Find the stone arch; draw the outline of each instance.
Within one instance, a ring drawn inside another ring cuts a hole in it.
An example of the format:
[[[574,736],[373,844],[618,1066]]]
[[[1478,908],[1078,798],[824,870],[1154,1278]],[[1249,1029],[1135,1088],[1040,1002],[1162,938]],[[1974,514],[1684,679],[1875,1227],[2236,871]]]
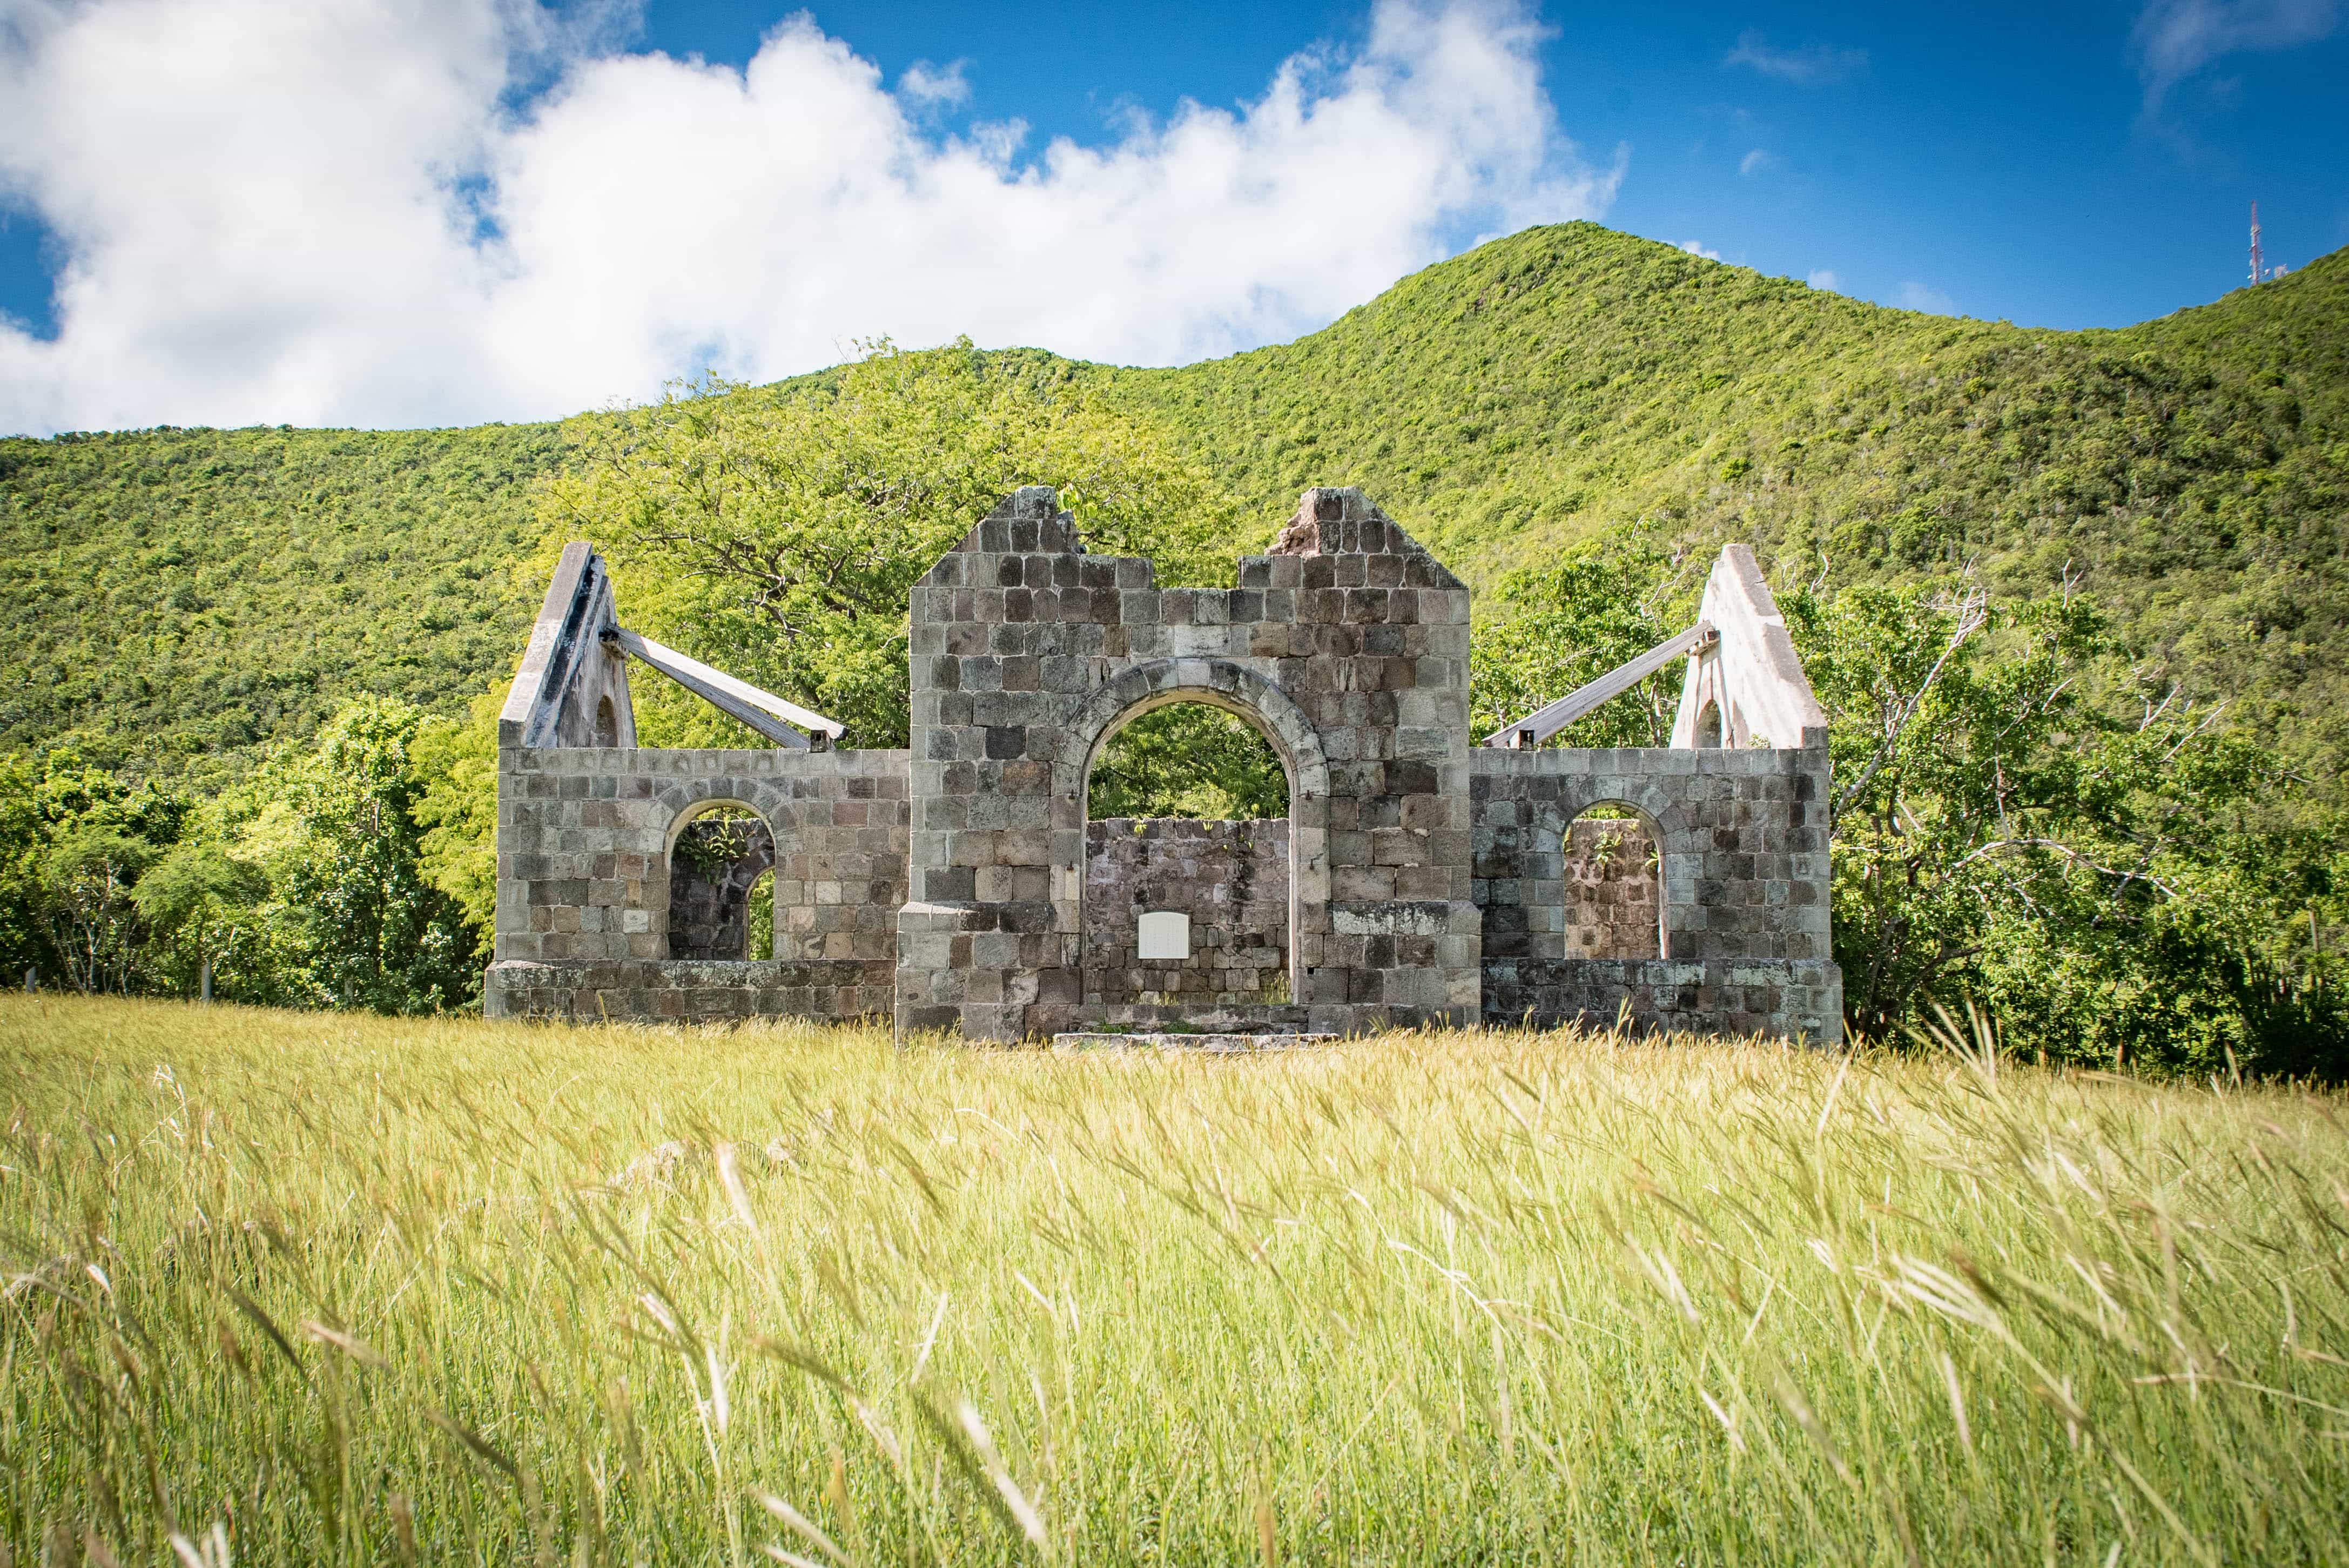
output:
[[[1055,757],[1053,785],[1056,798],[1083,788],[1101,746],[1115,729],[1156,707],[1193,701],[1228,711],[1257,725],[1272,743],[1290,772],[1292,806],[1300,791],[1325,799],[1329,792],[1328,759],[1316,728],[1297,704],[1278,686],[1245,665],[1222,659],[1169,659],[1135,665],[1094,690],[1066,723]]]
[[[1191,701],[1229,712],[1257,727],[1271,743],[1287,770],[1289,799],[1290,873],[1289,969],[1292,981],[1320,961],[1320,937],[1327,933],[1330,882],[1327,831],[1330,780],[1327,752],[1312,721],[1278,685],[1243,665],[1223,659],[1167,659],[1134,665],[1094,690],[1071,717],[1061,732],[1050,766],[1053,801],[1052,895],[1055,928],[1068,937],[1073,961],[1083,934],[1083,872],[1090,774],[1103,744],[1122,726],[1158,707]]]
[[[679,833],[698,817],[717,807],[732,806],[750,811],[773,830],[777,824],[777,808],[781,802],[776,791],[761,781],[716,778],[680,781],[660,790],[656,798],[669,812],[663,844],[664,856],[673,850]]]
[[[1563,846],[1574,822],[1597,807],[1615,807],[1629,811],[1643,824],[1656,848],[1659,917],[1658,953],[1662,958],[1672,958],[1675,934],[1693,929],[1696,918],[1693,867],[1701,862],[1702,846],[1694,841],[1690,808],[1651,779],[1602,773],[1570,778],[1556,800],[1537,804],[1529,826],[1535,846],[1560,846],[1554,852],[1546,847],[1531,851],[1543,858],[1526,872],[1520,886],[1527,908],[1537,904],[1535,882],[1545,882],[1539,898],[1546,903],[1552,886],[1563,896],[1557,879],[1536,877],[1534,869],[1547,870],[1552,860],[1563,862]]]

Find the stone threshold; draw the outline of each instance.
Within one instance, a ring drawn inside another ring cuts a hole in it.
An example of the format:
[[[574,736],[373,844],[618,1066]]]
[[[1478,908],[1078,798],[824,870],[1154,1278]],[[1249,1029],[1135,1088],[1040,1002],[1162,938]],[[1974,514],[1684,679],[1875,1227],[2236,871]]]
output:
[[[1337,1033],[1143,1033],[1063,1032],[1052,1036],[1052,1048],[1058,1051],[1116,1049],[1147,1049],[1192,1051],[1213,1054],[1234,1054],[1276,1050],[1331,1043],[1341,1037]]]

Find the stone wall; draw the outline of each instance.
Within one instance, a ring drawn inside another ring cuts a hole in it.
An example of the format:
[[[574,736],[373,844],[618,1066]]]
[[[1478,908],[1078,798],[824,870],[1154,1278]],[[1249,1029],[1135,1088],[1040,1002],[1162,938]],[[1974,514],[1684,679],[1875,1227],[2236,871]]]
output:
[[[1050,490],[1027,489],[1004,500],[923,578],[910,598],[911,752],[637,749],[612,583],[591,548],[566,547],[501,717],[497,915],[484,1008],[492,1016],[712,1019],[787,1012],[837,1018],[894,1009],[897,1027],[1009,1040],[1107,1024],[1343,1033],[1423,1023],[1591,1022],[1840,1037],[1840,981],[1829,954],[1826,727],[1758,567],[1743,546],[1726,548],[1710,577],[1672,750],[1472,750],[1467,715],[1468,593],[1455,577],[1355,490],[1310,490],[1268,553],[1243,558],[1235,588],[1159,588],[1149,562],[1088,555]],[[1188,700],[1242,714],[1271,738],[1289,776],[1286,853],[1245,833],[1164,823],[1158,842],[1119,846],[1086,820],[1089,775],[1102,740],[1142,712]],[[741,861],[701,888],[673,875],[673,844],[710,803],[737,803],[760,817],[775,870],[776,958],[760,963],[671,955],[740,952],[738,904],[758,868]],[[1154,969],[1133,953],[1133,916],[1153,907],[1193,914],[1195,960]],[[1692,748],[1704,705],[1727,701],[1731,746]],[[1638,828],[1574,821],[1602,803],[1629,808]]]
[[[909,813],[905,751],[678,750],[507,746],[501,748],[497,934],[484,1005],[491,1016],[564,1013],[578,997],[582,1016],[698,1016],[627,1010],[664,986],[628,966],[668,960],[671,901],[670,852],[676,835],[709,801],[733,802],[755,811],[771,831],[776,851],[776,956],[790,982],[710,978],[731,966],[694,965],[679,973],[727,992],[773,992],[825,1016],[889,1011],[895,956],[895,913],[903,902]],[[604,965],[622,980],[566,980],[544,972],[543,965]]]
[[[1491,1025],[1546,1027],[1576,1023],[1604,1028],[1624,1019],[1635,1029],[1784,1037],[1830,1044],[1841,1039],[1841,978],[1834,964],[1823,961],[1734,960],[1702,962],[1501,958],[1487,964],[1485,1017]]]
[[[1087,1004],[1236,1006],[1288,1001],[1289,837],[1288,820],[1218,821],[1107,819],[1088,823],[1083,901],[1083,1001]],[[1190,956],[1186,960],[1141,959],[1136,944],[1139,915],[1151,911],[1176,912],[1188,916]]]
[[[1630,1021],[1643,1027],[1698,1026],[1839,1039],[1840,979],[1830,960],[1826,749],[1818,748],[1478,750],[1475,754],[1475,896],[1484,916],[1484,1016],[1492,1023],[1612,1022],[1628,1002]],[[1645,963],[1586,959],[1568,944],[1567,830],[1592,805],[1628,807],[1640,820],[1659,850],[1663,956]]]
[[[492,967],[491,1016],[579,1021],[710,1022],[764,1016],[800,1016],[837,1019],[885,1016],[889,1011],[888,965],[848,962],[619,960],[547,964],[507,959]]]
[[[1585,819],[1573,822],[1566,838],[1562,861],[1562,951],[1576,959],[1641,960],[1660,958],[1660,867],[1651,836],[1637,819]]]
[[[1245,714],[1267,733],[1288,763],[1295,853],[1294,998],[1318,1030],[1475,1018],[1479,1000],[1479,914],[1470,898],[1469,738],[1466,710],[1469,594],[1457,579],[1354,490],[1311,490],[1269,553],[1243,559],[1236,589],[1159,589],[1150,562],[1087,555],[1050,490],[1030,487],[1006,500],[913,589],[911,610],[912,782],[910,898],[899,920],[898,1022],[903,1029],[951,1029],[978,1038],[1016,1038],[1069,1029],[1082,1004],[1081,923],[1088,775],[1096,748],[1119,723],[1154,707],[1191,699]]]
[[[750,956],[749,895],[757,878],[774,867],[774,839],[763,821],[754,817],[723,821],[706,817],[686,825],[670,851],[669,958],[698,961],[746,959]]]

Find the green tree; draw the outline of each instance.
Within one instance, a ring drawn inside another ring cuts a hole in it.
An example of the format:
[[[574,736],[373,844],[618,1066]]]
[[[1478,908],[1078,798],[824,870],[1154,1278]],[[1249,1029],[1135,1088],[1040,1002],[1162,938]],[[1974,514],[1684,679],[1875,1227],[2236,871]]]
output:
[[[274,753],[258,783],[243,840],[262,856],[272,883],[271,914],[279,933],[279,983],[286,1000],[398,1013],[442,1010],[464,1006],[479,995],[478,943],[457,902],[427,881],[414,806],[419,788],[410,762],[422,717],[397,699],[367,698],[348,705],[322,729],[315,747]]]
[[[2010,1046],[2056,1059],[2192,1070],[2349,1071],[2349,1035],[2315,955],[2294,939],[2329,882],[2326,834],[2284,823],[2277,785],[2290,785],[2275,758],[2126,663],[2102,615],[2070,594],[2000,607],[1963,576],[1940,585],[1791,594],[1781,603],[1831,726],[1835,944],[1852,1023],[1878,1038],[1894,1035],[1931,1004],[1986,1003]]]
[[[1511,573],[1482,604],[1471,651],[1471,726],[1477,737],[1493,733],[1637,657],[1694,620],[1695,586],[1679,560],[1646,542],[1627,538],[1602,551],[1585,551],[1545,570]],[[1648,747],[1667,745],[1679,696],[1681,667],[1676,662],[1568,726],[1546,744],[1570,747]]]
[[[7,943],[12,976],[20,965],[82,991],[141,989],[148,958],[131,890],[142,872],[178,839],[188,815],[188,802],[175,794],[87,764],[73,748],[57,748],[37,763],[17,758],[0,767],[0,880],[8,907],[0,919],[0,939]]]
[[[435,718],[421,721],[410,749],[410,772],[417,791],[411,810],[422,834],[418,846],[423,880],[452,901],[484,945],[493,936],[497,875],[496,858],[498,716],[505,693],[502,686],[476,697],[464,722]]]
[[[111,990],[128,995],[137,963],[139,934],[132,887],[159,851],[144,839],[87,821],[69,826],[48,845],[43,863],[51,939],[68,984],[86,994]]]
[[[214,962],[222,952],[255,929],[257,907],[269,892],[267,878],[259,867],[233,858],[216,842],[184,843],[169,851],[140,878],[130,895],[152,939],[183,947],[191,957],[196,973],[196,989],[202,999],[211,1000]]]
[[[1154,710],[1130,722],[1110,739],[1094,765],[1090,786],[1090,815],[1093,818],[1181,818],[1211,820],[1272,819],[1286,816],[1289,806],[1287,772],[1277,751],[1253,725],[1229,713],[1195,703],[1181,703]]]
[[[907,735],[907,601],[912,583],[1003,497],[1024,484],[1054,485],[1095,551],[1153,556],[1164,582],[1190,582],[1228,568],[1238,543],[1231,498],[1140,418],[1112,414],[1080,380],[1016,356],[982,356],[967,343],[916,353],[880,344],[857,362],[816,380],[757,389],[709,379],[674,390],[656,405],[574,423],[581,468],[543,486],[542,514],[552,545],[583,535],[599,543],[623,573],[626,620],[705,659],[841,720],[850,746],[905,746]],[[729,720],[648,679],[637,682],[640,732],[657,744],[717,744],[740,733]]]
[[[51,954],[41,912],[46,890],[41,863],[47,844],[36,797],[39,776],[31,759],[16,755],[0,755],[0,983],[14,984],[20,974],[38,971]]]

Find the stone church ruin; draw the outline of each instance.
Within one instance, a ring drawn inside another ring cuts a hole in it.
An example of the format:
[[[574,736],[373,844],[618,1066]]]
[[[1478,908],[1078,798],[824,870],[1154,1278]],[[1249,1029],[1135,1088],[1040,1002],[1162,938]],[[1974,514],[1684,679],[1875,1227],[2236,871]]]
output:
[[[1159,588],[1150,561],[1089,554],[1051,490],[1030,487],[1006,499],[914,586],[910,607],[911,748],[838,749],[839,725],[625,629],[604,561],[585,542],[564,550],[500,719],[498,903],[485,1010],[505,1017],[711,1020],[757,1016],[893,1016],[897,1027],[1006,1041],[1100,1029],[1350,1034],[1389,1026],[1588,1022],[1838,1039],[1842,983],[1829,954],[1826,727],[1751,552],[1733,544],[1713,566],[1695,627],[1493,736],[1469,730],[1467,588],[1356,490],[1310,490],[1267,553],[1243,558],[1235,588]],[[1287,776],[1288,816],[1237,823],[1090,819],[1088,781],[1103,745],[1135,717],[1185,701],[1233,713],[1268,740]],[[773,743],[754,750],[640,748],[627,681],[635,665],[679,683]],[[1669,747],[1579,750],[1542,746],[1577,717],[1679,660],[1683,688]]]

